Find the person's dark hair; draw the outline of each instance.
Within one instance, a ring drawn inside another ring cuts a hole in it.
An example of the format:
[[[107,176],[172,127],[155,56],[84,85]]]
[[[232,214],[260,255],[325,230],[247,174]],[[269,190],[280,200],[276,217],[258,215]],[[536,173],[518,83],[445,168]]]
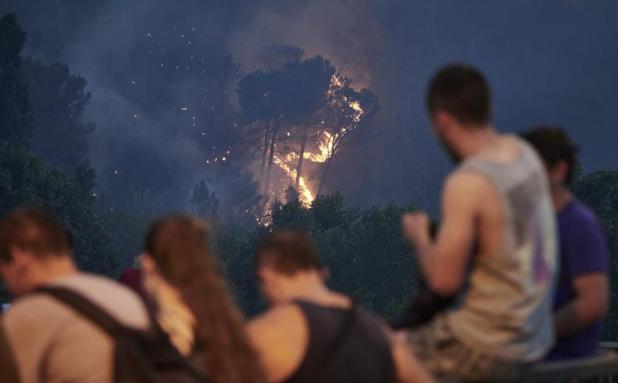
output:
[[[267,265],[272,267],[277,271],[286,275],[292,275],[299,271],[314,270],[320,270],[321,266],[314,243],[310,236],[304,232],[292,230],[275,231],[262,241],[257,250],[256,265],[258,266]]]
[[[463,124],[477,124],[481,125],[489,123],[492,117],[491,92],[489,85],[481,72],[473,67],[463,64],[452,64],[445,67],[435,74],[430,82],[426,98],[427,108],[432,116],[440,110],[450,114]]]
[[[206,223],[194,217],[182,215],[172,215],[155,222],[146,237],[144,250],[153,259],[161,276],[180,291],[183,300],[192,311],[196,318],[195,343],[203,347],[204,359],[203,364],[211,380],[216,383],[225,383],[266,382],[266,378],[259,363],[258,358],[246,335],[243,316],[235,305],[227,290],[227,286],[217,261],[211,253],[208,242],[208,232]]]
[[[35,257],[44,258],[50,256],[60,256],[69,255],[72,250],[72,242],[71,235],[61,222],[56,219],[53,214],[44,209],[23,207],[11,211],[0,220],[0,261],[5,262],[11,262],[10,248],[14,247],[31,252]]]
[[[571,185],[574,179],[577,155],[579,149],[571,140],[565,130],[560,127],[552,126],[538,126],[524,132],[520,135],[534,147],[548,169],[552,169],[561,161],[565,161],[568,167],[568,171],[565,181],[566,185]]]

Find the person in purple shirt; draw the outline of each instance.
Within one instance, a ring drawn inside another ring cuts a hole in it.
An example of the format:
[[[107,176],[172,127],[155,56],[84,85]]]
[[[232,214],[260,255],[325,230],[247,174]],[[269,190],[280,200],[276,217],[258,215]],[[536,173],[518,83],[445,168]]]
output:
[[[563,129],[556,127],[537,127],[524,133],[523,137],[536,149],[546,166],[555,210],[557,215],[560,255],[560,272],[556,288],[554,304],[556,336],[556,345],[546,358],[551,361],[595,356],[602,333],[602,321],[608,309],[609,291],[608,262],[608,248],[604,231],[594,213],[571,193],[570,186],[574,177],[577,149]]]

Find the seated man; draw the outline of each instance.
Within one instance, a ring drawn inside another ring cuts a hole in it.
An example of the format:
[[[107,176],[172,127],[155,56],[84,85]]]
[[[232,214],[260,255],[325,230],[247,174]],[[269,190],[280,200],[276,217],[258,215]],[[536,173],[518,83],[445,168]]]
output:
[[[607,242],[602,228],[593,212],[570,193],[570,186],[574,177],[577,149],[562,128],[540,127],[524,133],[523,137],[537,150],[544,162],[548,172],[554,207],[557,214],[560,243],[560,272],[554,302],[554,320],[557,337],[557,343],[548,356],[549,360],[589,357],[595,355],[602,333],[602,321],[608,309],[609,291],[608,265],[609,261]]]
[[[49,295],[34,291],[42,287],[63,287],[77,292],[104,309],[121,323],[130,327],[145,330],[149,328],[149,319],[144,305],[138,296],[128,289],[111,280],[79,272],[73,262],[70,237],[66,229],[47,213],[34,209],[17,209],[0,220],[0,271],[5,283],[16,298],[10,309],[3,316],[0,324],[16,362],[21,383],[49,382],[111,383],[113,376],[113,345],[111,337],[68,306]]]
[[[435,241],[430,235],[430,221],[424,213],[408,213],[403,219],[404,236],[415,246],[421,270],[430,289],[441,296],[449,296],[463,291],[456,306],[442,315],[437,316],[424,326],[407,332],[409,346],[427,367],[436,374],[472,381],[501,380],[504,376],[521,371],[520,367],[542,359],[553,343],[553,325],[551,311],[552,288],[557,267],[556,258],[555,226],[549,190],[543,165],[532,148],[517,137],[498,133],[492,126],[490,89],[482,73],[466,65],[451,65],[440,71],[431,81],[427,98],[428,109],[435,132],[453,159],[460,164],[448,178],[444,186],[441,225]],[[478,249],[470,256],[473,246]]]
[[[347,297],[331,290],[324,284],[322,270],[311,239],[303,233],[288,231],[272,234],[257,250],[257,272],[263,294],[273,307],[268,311],[248,324],[249,335],[260,357],[268,377],[273,382],[350,382],[379,383],[395,381],[410,382],[431,382],[432,379],[404,348],[402,343],[392,340],[380,321],[368,311],[356,305]]]

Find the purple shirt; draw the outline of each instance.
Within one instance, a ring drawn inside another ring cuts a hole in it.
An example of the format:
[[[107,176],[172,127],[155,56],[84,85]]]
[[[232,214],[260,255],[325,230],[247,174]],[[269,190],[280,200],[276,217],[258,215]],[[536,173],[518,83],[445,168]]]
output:
[[[575,298],[574,280],[583,275],[593,273],[608,273],[608,248],[604,232],[596,216],[588,207],[576,200],[571,200],[558,215],[558,223],[560,250],[560,272],[555,296],[554,307],[555,312]],[[548,360],[556,360],[591,356],[595,354],[602,334],[602,323],[599,321],[571,336],[564,338],[558,338],[555,346],[548,356]]]

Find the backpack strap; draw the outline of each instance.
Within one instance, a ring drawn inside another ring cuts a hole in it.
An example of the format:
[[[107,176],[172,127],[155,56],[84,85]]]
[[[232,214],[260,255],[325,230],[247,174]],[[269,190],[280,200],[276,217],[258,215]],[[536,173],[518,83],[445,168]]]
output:
[[[77,313],[96,325],[105,332],[112,336],[120,334],[126,327],[122,325],[114,317],[98,305],[94,303],[80,294],[68,288],[60,287],[47,287],[37,288],[36,293],[43,293],[48,295],[59,301],[69,307]]]

